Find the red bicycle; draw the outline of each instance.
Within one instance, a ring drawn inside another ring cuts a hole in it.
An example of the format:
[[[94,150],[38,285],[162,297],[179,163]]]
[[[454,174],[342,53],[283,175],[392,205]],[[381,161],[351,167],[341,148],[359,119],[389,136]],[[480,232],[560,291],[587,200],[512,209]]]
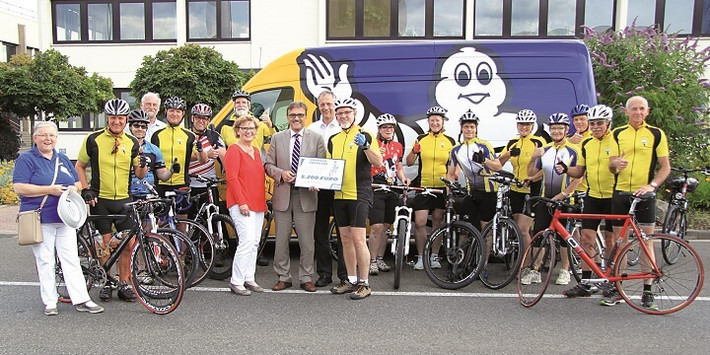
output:
[[[638,202],[655,197],[655,192],[638,197],[628,193],[628,197],[633,200],[627,215],[569,213],[564,211],[574,211],[574,206],[564,202],[537,196],[529,199],[528,203],[547,203],[554,212],[549,228],[535,235],[523,254],[521,270],[518,274],[517,288],[519,300],[523,306],[532,307],[541,299],[548,285],[555,266],[555,239],[559,236],[588,264],[597,278],[589,279],[582,279],[580,283],[601,288],[614,285],[625,302],[639,311],[650,314],[668,314],[676,312],[688,306],[697,296],[702,288],[704,277],[704,269],[698,253],[685,241],[679,238],[665,234],[656,234],[646,235],[640,228],[635,216],[635,209]],[[612,247],[608,258],[601,256],[599,265],[595,260],[596,255],[589,255],[566,229],[561,219],[588,219],[612,221],[624,221],[620,236]],[[679,259],[672,264],[662,259],[662,248],[670,244],[679,250]],[[540,277],[526,285],[521,283],[521,274],[524,267],[540,273]],[[627,264],[627,259],[639,257],[639,262],[634,265]],[[631,232],[631,237],[626,239],[627,232]]]

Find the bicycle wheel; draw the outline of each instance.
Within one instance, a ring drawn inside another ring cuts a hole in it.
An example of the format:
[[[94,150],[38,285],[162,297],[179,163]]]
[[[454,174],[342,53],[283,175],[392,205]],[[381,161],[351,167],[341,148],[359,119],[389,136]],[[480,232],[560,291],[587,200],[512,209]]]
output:
[[[394,283],[393,285],[394,289],[399,289],[402,270],[405,258],[404,252],[405,248],[405,243],[409,243],[409,237],[407,234],[407,221],[403,220],[399,220],[395,230],[396,230],[396,249],[395,254],[394,277]]]
[[[196,248],[197,252],[196,267],[197,269],[191,282],[188,287],[192,287],[197,285],[203,281],[211,270],[214,263],[215,249],[215,245],[214,240],[210,234],[204,226],[195,221],[184,219],[178,219],[177,222],[186,225],[186,235],[192,242]]]
[[[485,286],[491,289],[501,289],[508,285],[517,275],[521,260],[522,252],[525,246],[520,229],[512,220],[505,218],[498,219],[496,230],[498,234],[498,240],[502,241],[503,245],[499,245],[500,255],[495,255],[492,247],[485,267],[481,274],[480,279]],[[494,223],[489,223],[483,231],[482,235],[487,244],[494,242],[493,234]]]
[[[81,236],[77,235],[77,248],[80,265],[86,282],[87,290],[90,290],[94,284],[94,278],[91,271],[93,263],[99,263],[93,259],[88,242]],[[59,257],[55,255],[56,262],[55,267],[56,289],[59,296],[59,301],[63,303],[72,303],[64,280],[63,272]]]
[[[479,275],[485,264],[483,239],[480,234],[470,223],[459,221],[444,225],[435,230],[425,244],[423,256],[423,264],[425,272],[432,282],[442,289],[459,289],[472,283]],[[440,268],[433,268],[431,262],[432,255],[443,255],[439,258]],[[443,246],[443,254],[436,249],[439,245]]]
[[[193,243],[183,232],[168,228],[158,228],[157,233],[165,238],[172,243],[176,250],[181,261],[185,278],[185,289],[194,285],[192,283],[197,273],[199,260],[197,248]]]
[[[222,280],[230,276],[232,272],[232,262],[239,240],[233,220],[229,216],[221,214],[215,214],[211,216],[211,227],[213,240],[215,241],[215,251],[213,265],[211,269],[208,273],[208,277],[213,279]],[[206,221],[200,219],[203,225],[207,225]]]
[[[677,237],[685,241],[685,236],[687,229],[687,221],[685,213],[676,205],[672,205],[667,213],[663,224],[662,233]],[[680,256],[681,248],[678,247],[678,244],[670,243],[663,241],[662,250],[662,254],[664,259],[668,264],[672,264],[676,262]]]
[[[520,270],[517,279],[517,287],[518,297],[521,304],[526,307],[532,307],[541,299],[549,283],[554,270],[556,259],[556,250],[555,243],[556,233],[546,230],[537,233],[532,239],[531,243],[526,247],[522,257]]]
[[[335,218],[333,218],[330,223],[329,228],[329,236],[330,254],[334,260],[338,260],[338,245],[340,238],[339,230],[336,223]]]
[[[582,260],[580,256],[576,253],[574,251],[571,247],[566,247],[567,252],[566,255],[569,261],[570,268],[570,272],[573,277],[578,284],[581,280],[582,266]],[[572,230],[571,234],[577,241],[581,243],[582,237],[581,232],[581,228],[576,227]],[[590,254],[591,257],[595,254]]]
[[[181,260],[171,241],[157,234],[149,233],[143,237],[143,240],[136,243],[132,251],[130,260],[131,282],[138,300],[150,311],[157,314],[168,314],[177,308],[183,296],[185,281]],[[140,273],[146,273],[152,277],[153,282],[147,285],[140,282]]]
[[[655,261],[661,275],[652,275],[652,265],[642,248],[642,255],[638,264],[632,267],[623,268],[620,262],[625,255],[640,247],[638,239],[623,247],[616,260],[614,271],[614,275],[629,275],[623,282],[616,282],[616,286],[622,298],[632,307],[642,312],[652,314],[668,314],[676,312],[688,306],[698,295],[702,287],[704,279],[704,271],[702,263],[698,254],[688,243],[674,236],[659,234],[655,235],[649,235],[655,255],[660,255],[663,244],[667,244],[674,248],[679,250],[678,259],[672,265],[661,258],[656,257]],[[650,282],[651,291],[644,291],[644,285]],[[648,277],[642,278],[645,273]]]
[[[634,245],[636,246],[631,248],[629,252],[627,254],[626,264],[629,266],[637,266],[640,260],[640,256],[641,250],[640,252],[638,244],[634,244]],[[635,238],[632,234],[629,238],[631,239],[635,239]],[[629,244],[633,244],[632,241],[630,239]]]

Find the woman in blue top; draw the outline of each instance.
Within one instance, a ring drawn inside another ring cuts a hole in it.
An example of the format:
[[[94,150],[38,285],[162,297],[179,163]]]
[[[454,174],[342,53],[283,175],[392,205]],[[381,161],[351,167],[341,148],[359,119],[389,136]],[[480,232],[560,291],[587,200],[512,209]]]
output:
[[[103,311],[103,307],[97,305],[90,299],[78,256],[76,231],[63,223],[57,212],[59,197],[66,189],[76,191],[80,188],[78,176],[74,166],[68,158],[54,149],[57,141],[57,126],[48,120],[36,124],[33,134],[33,147],[28,151],[20,155],[16,161],[13,176],[14,191],[20,196],[20,211],[37,210],[46,195],[46,201],[41,211],[41,226],[43,237],[43,242],[32,246],[39,278],[41,298],[45,306],[44,314],[49,316],[58,314],[57,305],[58,297],[55,278],[55,249],[61,263],[68,293],[77,310],[92,313],[99,313]],[[56,165],[57,172],[56,181],[52,184]]]

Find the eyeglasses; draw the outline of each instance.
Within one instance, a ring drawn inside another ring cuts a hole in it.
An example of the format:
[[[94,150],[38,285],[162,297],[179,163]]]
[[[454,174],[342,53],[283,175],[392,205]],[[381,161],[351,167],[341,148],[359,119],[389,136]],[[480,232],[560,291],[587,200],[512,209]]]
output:
[[[112,154],[116,154],[117,153],[120,146],[120,142],[117,138],[116,140],[115,138],[114,147],[112,151]]]
[[[139,124],[135,123],[137,124],[132,124],[131,126],[132,128],[141,129],[145,129],[143,130],[147,129],[147,125],[145,124]]]
[[[305,113],[290,113],[289,112],[288,117],[293,119],[296,118],[303,118],[305,117]]]
[[[395,127],[393,126],[381,126],[380,129],[387,130],[394,130]]]
[[[57,137],[57,135],[53,134],[37,134],[36,137],[45,138],[51,138],[53,139]]]
[[[345,116],[350,114],[354,112],[354,110],[348,110],[344,111],[341,111],[336,113],[336,116]]]
[[[210,120],[210,117],[205,116],[193,115],[192,117],[197,120],[201,120],[208,121]]]
[[[244,131],[255,131],[256,129],[256,127],[237,127],[240,129]]]
[[[590,127],[591,126],[601,126],[605,124],[607,122],[604,120],[594,120],[592,121],[588,121]]]

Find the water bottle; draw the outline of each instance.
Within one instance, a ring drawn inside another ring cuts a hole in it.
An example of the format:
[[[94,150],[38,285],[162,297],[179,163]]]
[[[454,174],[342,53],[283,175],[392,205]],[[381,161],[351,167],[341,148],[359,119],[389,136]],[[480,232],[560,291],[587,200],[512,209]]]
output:
[[[119,231],[113,235],[109,242],[109,247],[113,249],[114,249],[120,244],[124,237],[124,231]]]
[[[93,230],[93,239],[97,253],[97,257],[103,257],[108,255],[107,251],[109,251],[103,248],[103,240],[102,236],[97,230]]]

